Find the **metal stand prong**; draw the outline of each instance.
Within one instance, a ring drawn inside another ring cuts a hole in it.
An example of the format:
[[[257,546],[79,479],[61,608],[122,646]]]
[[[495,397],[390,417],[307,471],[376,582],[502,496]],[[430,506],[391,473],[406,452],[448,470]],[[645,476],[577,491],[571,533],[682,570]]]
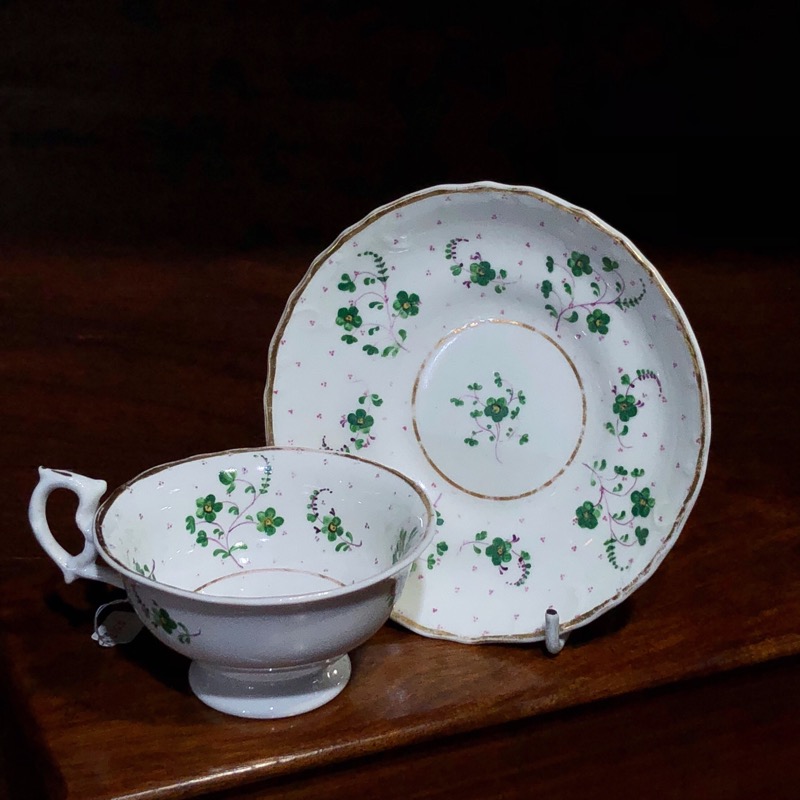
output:
[[[554,608],[548,608],[545,613],[545,644],[549,653],[554,655],[559,653],[563,648],[568,638],[569,633],[560,634],[559,627],[559,614]]]

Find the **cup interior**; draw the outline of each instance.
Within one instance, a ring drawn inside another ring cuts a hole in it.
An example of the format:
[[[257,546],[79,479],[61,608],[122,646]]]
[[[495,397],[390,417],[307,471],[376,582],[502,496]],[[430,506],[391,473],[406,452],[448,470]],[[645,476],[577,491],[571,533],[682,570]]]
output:
[[[101,553],[112,567],[138,580],[145,579],[181,591],[219,597],[279,599],[326,592],[340,593],[403,569],[423,550],[429,532],[432,509],[421,488],[406,477],[390,469],[350,455],[297,448],[266,448],[205,455],[155,468],[117,489],[102,505],[96,518],[96,540]]]

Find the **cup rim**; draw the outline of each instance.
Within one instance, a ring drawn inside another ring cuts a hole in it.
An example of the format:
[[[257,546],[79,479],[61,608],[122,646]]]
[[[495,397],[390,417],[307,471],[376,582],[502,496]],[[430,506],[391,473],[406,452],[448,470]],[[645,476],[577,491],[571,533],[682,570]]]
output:
[[[316,448],[293,446],[267,445],[251,448],[234,448],[195,455],[158,465],[142,472],[118,486],[101,503],[94,516],[93,527],[97,550],[108,566],[126,578],[144,587],[154,588],[172,595],[215,605],[230,605],[250,607],[279,606],[314,603],[353,594],[394,576],[410,566],[428,544],[433,526],[434,512],[429,498],[422,484],[392,467],[354,454],[323,450]],[[336,459],[347,459],[368,465],[394,475],[408,485],[420,498],[427,518],[421,536],[404,557],[380,572],[354,583],[314,592],[290,595],[243,597],[220,595],[207,595],[142,576],[120,561],[107,549],[102,530],[105,515],[120,495],[140,481],[167,469],[196,461],[220,456],[270,452],[309,453]]]

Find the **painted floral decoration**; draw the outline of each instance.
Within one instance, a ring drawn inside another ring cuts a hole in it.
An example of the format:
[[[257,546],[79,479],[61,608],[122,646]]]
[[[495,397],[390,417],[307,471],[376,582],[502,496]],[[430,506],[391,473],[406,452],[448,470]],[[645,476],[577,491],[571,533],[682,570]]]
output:
[[[477,382],[467,385],[468,394],[451,397],[450,402],[457,408],[469,406],[469,415],[473,425],[470,435],[462,441],[470,447],[477,447],[480,442],[480,437],[484,437],[494,444],[495,459],[501,463],[500,453],[502,444],[515,440],[521,445],[528,444],[530,434],[521,432],[508,423],[517,420],[526,402],[525,392],[516,390],[496,371],[493,380],[496,387],[503,390],[503,394],[494,392],[486,397],[482,396],[483,386]]]
[[[644,470],[640,468],[629,469],[617,464],[609,474],[607,461],[603,459],[592,464],[584,464],[591,474],[590,485],[599,489],[597,500],[586,499],[575,511],[575,521],[579,527],[594,531],[602,521],[608,525],[609,537],[603,542],[608,562],[617,569],[624,570],[630,568],[630,562],[620,565],[618,547],[628,548],[636,544],[644,546],[649,536],[649,529],[636,523],[649,516],[656,504],[656,499],[652,496],[650,487],[637,488],[638,481],[644,476]]]
[[[489,533],[485,529],[475,534],[474,539],[464,542],[463,547],[470,545],[475,555],[483,555],[491,561],[493,566],[497,567],[501,575],[507,575],[512,563],[517,571],[517,580],[507,580],[506,583],[513,586],[521,586],[527,581],[532,567],[530,554],[524,550],[517,550],[516,546],[520,540],[516,534],[512,535],[510,539],[496,536],[487,545]]]
[[[216,519],[216,515],[222,510],[223,504],[217,501],[214,494],[210,494],[203,498],[198,498],[196,502],[197,507],[196,516],[206,522],[212,522]]]
[[[362,407],[347,415],[347,421],[352,432],[368,432],[374,423],[374,418],[365,411]]]
[[[454,262],[450,267],[451,274],[459,277],[466,268],[469,272],[469,278],[462,283],[468,288],[474,285],[484,287],[494,284],[494,291],[500,295],[513,282],[507,280],[508,276],[507,270],[502,268],[498,270],[493,267],[490,262],[477,251],[468,257],[469,265],[459,258],[458,250],[461,243],[470,241],[465,238],[453,238],[445,246],[445,259]]]
[[[589,529],[593,529],[597,527],[599,518],[601,513],[601,508],[590,501],[586,501],[576,509],[576,516],[579,527]]]
[[[623,438],[627,436],[630,430],[629,423],[638,415],[640,410],[645,407],[645,400],[648,396],[641,384],[648,382],[655,385],[656,390],[662,403],[668,402],[663,392],[660,377],[651,369],[636,369],[634,379],[627,373],[623,373],[620,367],[621,376],[619,380],[619,385],[615,384],[610,387],[613,399],[611,409],[616,419],[605,423],[605,427],[611,434],[615,435],[621,448],[630,449],[630,445],[624,443]]]
[[[313,490],[309,498],[307,520],[312,523],[318,539],[322,537],[329,542],[336,542],[335,552],[347,552],[362,545],[362,541],[356,542],[353,535],[345,526],[342,520],[337,514],[333,506],[325,502],[326,495],[332,494],[332,490],[326,487]]]
[[[510,412],[504,397],[491,397],[486,400],[486,405],[484,409],[484,415],[490,418],[497,423],[501,422]]]
[[[607,256],[601,257],[601,267],[596,267],[588,254],[573,250],[566,259],[566,265],[559,266],[551,255],[545,258],[546,271],[553,277],[542,281],[539,286],[542,295],[547,302],[544,307],[555,320],[555,327],[557,331],[562,323],[574,324],[580,320],[582,311],[589,332],[603,336],[609,332],[612,316],[603,310],[615,306],[623,311],[638,305],[646,293],[644,287],[638,296],[627,297],[628,285],[619,275],[619,263]]]
[[[630,498],[632,503],[632,514],[645,519],[655,505],[655,499],[650,496],[650,489],[646,487],[638,491],[633,491]]]
[[[408,335],[407,329],[398,326],[398,321],[417,316],[420,311],[421,300],[418,294],[404,290],[398,291],[392,301],[388,290],[390,269],[383,257],[374,251],[365,251],[357,255],[372,261],[372,268],[342,273],[337,285],[339,291],[353,295],[362,290],[348,306],[339,308],[335,322],[346,331],[340,338],[346,345],[362,344],[361,350],[369,356],[395,357],[403,350],[407,349],[404,344]]]
[[[594,309],[586,318],[587,324],[589,331],[604,335],[608,333],[608,326],[610,322],[610,316],[599,309]]]
[[[185,520],[185,528],[195,539],[196,544],[203,548],[213,545],[212,555],[224,560],[228,559],[238,567],[243,568],[245,564],[236,553],[248,549],[247,542],[237,537],[252,526],[259,532],[272,536],[284,521],[273,507],[254,512],[254,507],[258,500],[269,492],[272,467],[265,456],[254,456],[264,462],[263,470],[258,486],[246,477],[249,471],[245,468],[239,471],[232,469],[219,471],[218,481],[225,490],[226,499],[218,500],[215,494],[210,493],[197,499],[195,515],[188,515]],[[220,517],[227,510],[226,520]],[[239,492],[243,497],[233,499]],[[247,504],[242,506],[242,500]]]
[[[419,312],[420,297],[415,293],[409,294],[405,291],[399,291],[393,305],[393,307],[400,317],[405,318],[416,316]]]
[[[276,510],[271,507],[263,511],[256,512],[256,529],[260,532],[266,533],[269,537],[277,533],[277,528],[283,525],[284,521],[283,517],[278,516]]]
[[[347,331],[351,331],[361,326],[362,320],[359,314],[358,308],[354,306],[351,306],[347,308],[340,308],[337,315],[336,324],[343,327]]]
[[[627,422],[637,415],[638,411],[635,397],[628,394],[618,394],[615,399],[612,409],[614,414],[616,414],[622,422]]]

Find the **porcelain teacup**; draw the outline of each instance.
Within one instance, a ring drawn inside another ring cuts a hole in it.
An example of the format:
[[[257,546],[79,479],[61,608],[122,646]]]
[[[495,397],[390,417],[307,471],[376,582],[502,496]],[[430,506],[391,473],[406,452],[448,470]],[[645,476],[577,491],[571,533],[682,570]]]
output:
[[[299,448],[269,447],[202,455],[153,468],[119,487],[100,504],[107,483],[68,472],[43,468],[29,504],[30,524],[41,546],[60,567],[68,583],[80,577],[104,581],[124,589],[140,620],[161,642],[190,659],[189,680],[193,692],[206,704],[225,713],[258,718],[284,717],[306,712],[335,698],[350,678],[349,652],[372,636],[387,620],[414,561],[431,541],[432,509],[423,489],[409,478],[389,468],[352,455]],[[71,489],[79,498],[76,521],[86,540],[82,553],[71,556],[53,537],[46,518],[47,497],[57,488]]]

